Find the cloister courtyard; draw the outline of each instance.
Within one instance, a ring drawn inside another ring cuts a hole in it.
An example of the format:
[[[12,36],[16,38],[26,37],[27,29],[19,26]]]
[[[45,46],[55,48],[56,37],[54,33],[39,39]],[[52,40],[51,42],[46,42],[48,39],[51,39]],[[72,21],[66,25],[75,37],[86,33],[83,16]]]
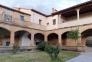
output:
[[[0,62],[51,62],[51,58],[49,56],[46,52],[39,51],[37,52],[24,52],[16,54],[3,54],[5,55],[0,54]],[[59,57],[62,61],[63,62],[64,62],[78,56],[79,54],[72,52],[60,52]]]

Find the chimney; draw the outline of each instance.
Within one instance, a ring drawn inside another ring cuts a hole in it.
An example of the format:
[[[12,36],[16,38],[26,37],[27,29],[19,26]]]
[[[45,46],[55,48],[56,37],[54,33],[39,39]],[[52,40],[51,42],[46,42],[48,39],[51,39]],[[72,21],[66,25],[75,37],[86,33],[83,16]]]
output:
[[[53,9],[55,8],[52,8],[52,12],[53,14],[55,10]]]

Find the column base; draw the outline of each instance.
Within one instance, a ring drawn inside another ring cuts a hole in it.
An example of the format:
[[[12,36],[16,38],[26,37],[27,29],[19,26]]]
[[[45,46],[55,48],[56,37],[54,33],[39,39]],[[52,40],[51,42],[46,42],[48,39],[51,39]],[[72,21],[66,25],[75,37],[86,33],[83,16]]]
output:
[[[14,43],[10,43],[10,47],[13,47],[14,45]]]

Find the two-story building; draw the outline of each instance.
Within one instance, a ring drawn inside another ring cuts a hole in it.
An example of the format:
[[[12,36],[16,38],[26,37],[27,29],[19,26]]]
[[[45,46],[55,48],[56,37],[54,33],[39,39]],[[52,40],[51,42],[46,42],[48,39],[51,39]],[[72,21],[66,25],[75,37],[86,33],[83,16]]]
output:
[[[49,15],[44,14],[34,9],[20,8],[17,7],[11,8],[1,5],[0,6],[0,45],[1,47],[6,46],[11,46],[15,45],[22,46],[28,46],[30,47],[38,45],[39,42],[43,42],[44,41],[49,42],[56,45],[58,43],[60,43],[62,49],[64,49],[75,50],[78,46],[78,50],[84,51],[86,46],[91,46],[92,44],[92,38],[91,40],[92,36],[92,32],[91,34],[92,30],[92,1],[88,1],[83,3],[64,9],[59,11],[56,11],[53,7],[52,9],[52,13]],[[72,40],[67,38],[67,33],[72,30],[70,29],[79,29],[80,34],[78,34],[82,36],[81,37],[79,40],[75,41]]]

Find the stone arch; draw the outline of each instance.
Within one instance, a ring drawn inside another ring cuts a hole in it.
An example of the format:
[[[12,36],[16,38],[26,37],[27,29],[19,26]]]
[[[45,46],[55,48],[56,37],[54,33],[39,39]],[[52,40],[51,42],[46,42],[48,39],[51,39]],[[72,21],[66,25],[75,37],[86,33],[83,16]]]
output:
[[[5,29],[10,32],[11,30],[6,27],[1,27],[0,25],[0,29],[1,28]]]
[[[92,29],[87,29],[81,33],[81,41],[84,46],[89,46],[87,44],[90,40],[90,45],[92,43],[92,39],[88,37],[92,37]]]
[[[67,35],[70,31],[68,31],[64,32],[61,36],[62,42],[61,41],[63,47],[64,46],[76,46],[77,44],[77,42],[75,40],[71,39],[68,38]]]
[[[0,27],[0,46],[10,46],[10,34],[11,31],[6,28]],[[7,43],[8,41],[9,43]]]
[[[67,46],[67,33],[69,33],[69,31],[67,31],[62,34],[61,35],[62,43],[61,41],[62,45],[63,46]]]
[[[47,37],[50,33],[51,34],[54,33],[58,35],[58,31],[54,32],[55,31],[49,31],[51,32],[46,32]]]
[[[15,32],[15,45],[24,46],[30,46],[31,42],[31,33],[25,30],[19,30]]]
[[[35,34],[39,33],[44,35],[44,32],[42,31],[35,31],[34,29],[34,34]]]
[[[31,34],[32,32],[28,30],[20,29],[16,30],[15,29],[15,33],[19,31],[25,31]]]
[[[79,28],[80,32],[81,33],[89,29],[92,29],[91,26],[92,25],[84,25],[86,26],[82,26]]]
[[[35,33],[34,36],[35,45],[38,45],[39,43],[44,41],[44,36],[45,38],[44,34],[40,33]]]
[[[68,29],[70,30],[66,30],[62,32],[61,30],[61,35],[66,32],[68,32],[72,30],[73,29]]]
[[[58,34],[54,33],[50,33],[47,37],[47,39],[50,44],[57,45],[58,43]]]

